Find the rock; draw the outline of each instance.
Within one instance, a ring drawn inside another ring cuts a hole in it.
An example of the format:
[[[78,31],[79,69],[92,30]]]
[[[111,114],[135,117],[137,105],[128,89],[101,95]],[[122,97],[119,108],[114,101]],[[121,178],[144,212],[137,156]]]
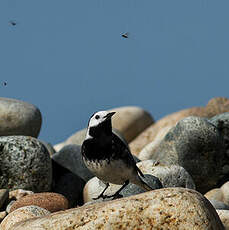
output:
[[[9,192],[9,199],[17,200],[27,195],[34,194],[34,193],[35,192],[21,189],[15,189],[17,190],[13,190]]]
[[[4,204],[9,198],[9,190],[7,189],[0,189],[0,207],[1,209]]]
[[[66,168],[81,178],[85,181],[87,181],[93,177],[95,176],[87,169],[82,159],[81,150],[81,146],[75,145],[68,145],[64,147],[60,150],[60,151],[54,154],[53,153],[52,160],[54,161],[63,167]]]
[[[48,152],[46,148],[35,138],[23,136],[8,136],[6,137],[0,137],[0,172],[1,170],[0,179],[0,187],[7,188],[11,190],[19,188],[27,190],[31,190],[35,192],[46,191],[50,190],[52,181],[52,173],[51,160]]]
[[[190,108],[173,113],[166,116],[150,126],[146,129],[130,143],[130,147],[132,154],[137,155],[138,157],[139,152],[148,144],[152,142],[160,131],[162,129],[168,126],[170,127],[175,126],[177,122],[186,117],[191,116],[207,117],[210,118],[218,114],[226,112],[229,112],[229,99],[225,98],[217,97],[219,98],[214,98],[209,101],[206,107],[196,107]]]
[[[132,154],[138,156],[141,151],[145,146],[153,141],[157,135],[157,134],[161,132],[160,130],[169,127],[168,129],[169,129],[177,124],[176,123],[186,117],[191,116],[206,116],[205,109],[200,107],[195,107],[183,110],[170,114],[164,117],[155,123],[150,126],[146,129],[139,135],[129,144]]]
[[[51,212],[56,212],[62,210],[64,210],[68,208],[68,201],[63,195],[55,193],[47,192],[45,193],[36,193],[23,197],[18,200],[14,202],[10,209],[10,213],[17,209],[25,206],[29,206],[34,205],[45,209]]]
[[[42,117],[40,112],[38,108],[33,105],[19,100],[7,98],[0,98],[0,115],[1,119],[0,132],[0,136],[20,135],[36,137],[39,135],[40,130],[42,121]]]
[[[47,210],[43,208],[35,206],[24,206],[26,207],[22,207],[7,215],[1,223],[0,228],[1,230],[5,230],[14,229],[13,225],[19,222],[36,217],[46,216],[47,215],[51,213]]]
[[[227,155],[229,158],[229,112],[225,113],[219,114],[211,118],[209,121],[216,126],[222,135],[224,140],[224,144],[226,149]],[[227,168],[229,168],[229,164],[227,167]],[[229,171],[229,169],[228,169],[228,173]]]
[[[6,208],[6,213],[8,214],[9,213],[12,206],[15,201],[16,200],[11,200],[8,204]]]
[[[222,185],[220,189],[222,194],[222,200],[221,201],[228,205],[229,205],[229,181],[228,181]]]
[[[229,210],[216,210],[219,216],[219,217],[223,224],[225,228],[223,229],[225,230],[229,230]]]
[[[85,129],[78,131],[74,134],[70,136],[67,140],[61,143],[54,145],[54,149],[58,152],[63,148],[68,145],[76,145],[81,146],[85,138],[87,129],[85,127]]]
[[[69,208],[75,207],[78,205],[82,205],[83,203],[83,197],[82,197],[84,185],[85,185],[85,181],[76,175],[70,172],[64,174],[57,180],[55,185],[52,191],[57,193],[61,194],[66,197],[69,202]]]
[[[48,150],[50,157],[55,153],[56,153],[56,151],[52,145],[52,144],[46,142],[42,140],[39,140],[46,148]]]
[[[216,127],[204,118],[197,117],[188,117],[178,122],[176,126],[170,130],[160,144],[157,150],[153,156],[153,158],[163,164],[168,165],[177,164],[185,168],[194,180],[197,190],[204,194],[212,188],[217,187],[218,183],[221,183],[226,180],[227,174],[224,175],[223,166],[229,164],[225,152],[222,137]]]
[[[214,188],[216,189],[212,189],[205,194],[204,196],[209,200],[214,200],[221,201],[223,200],[223,196],[222,192],[220,188]]]
[[[223,230],[224,228],[215,210],[207,199],[199,193],[193,190],[181,188],[164,188],[121,199],[107,202],[98,203],[91,205],[87,205],[80,208],[70,209],[63,212],[54,213],[47,216],[29,220],[14,225],[14,230],[49,229],[49,230],[74,229],[96,229],[154,229],[176,229],[183,230],[187,229],[204,230]]]
[[[229,112],[229,99],[225,97],[215,97],[217,98],[212,98],[208,103],[206,107],[207,117],[212,117],[218,114],[225,113],[225,112]]]
[[[154,122],[154,120],[148,112],[139,107],[129,106],[125,106],[127,107],[122,107],[111,109],[111,111],[115,111],[116,113],[112,118],[112,127],[120,132],[124,137],[127,141],[128,143],[132,140],[145,129]]]
[[[164,188],[167,187],[182,187],[186,188],[195,189],[195,185],[192,178],[188,172],[182,167],[178,165],[160,165],[160,163],[156,162],[156,164],[154,160],[145,160],[147,161],[142,161],[137,164],[137,165],[144,174],[150,174],[158,178],[161,182]]]
[[[220,201],[214,200],[209,200],[215,209],[220,210],[229,210],[229,206],[224,203]]]
[[[145,146],[140,152],[138,156],[140,160],[147,160],[152,159],[152,157],[154,153],[157,149],[160,143],[164,137],[167,133],[173,126],[165,126],[164,128],[160,129],[156,136],[155,136],[154,140]]]
[[[83,196],[84,200],[84,203],[90,202],[94,200],[93,198],[94,198],[98,197],[100,193],[104,190],[105,186],[105,184],[96,177],[95,177],[90,180],[89,180],[84,188]],[[144,190],[138,186],[133,184],[128,184],[121,192],[120,194],[124,197],[126,197],[138,194],[143,193],[146,191]],[[162,185],[159,179],[151,175],[145,175],[144,181],[153,189],[157,189],[162,188]],[[112,195],[123,185],[119,185],[111,184],[110,182],[110,185],[104,194],[107,195]],[[113,199],[111,198],[107,198],[106,201]],[[99,200],[103,200],[102,198]]]
[[[6,217],[7,213],[6,211],[1,211],[0,214],[0,224],[5,217]]]

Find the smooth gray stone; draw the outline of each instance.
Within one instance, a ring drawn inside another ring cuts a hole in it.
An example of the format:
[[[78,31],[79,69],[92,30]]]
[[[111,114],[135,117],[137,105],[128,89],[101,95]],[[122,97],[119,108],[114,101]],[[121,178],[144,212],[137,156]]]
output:
[[[225,149],[222,136],[220,134],[217,128],[205,118],[190,116],[178,122],[176,126],[169,131],[161,142],[154,156],[154,160],[157,160],[161,163],[166,165],[177,164],[185,168],[192,177],[195,183],[197,190],[204,194],[212,188],[217,187],[218,183],[222,183],[223,176],[223,166],[228,163],[228,159],[225,153]]]
[[[21,135],[27,136],[38,137],[41,127],[42,121],[42,117],[39,109],[35,106],[26,102],[14,99],[8,98],[0,98],[0,115],[1,119],[0,128],[0,136]]]
[[[39,192],[48,191],[51,189],[52,177],[52,170],[51,159],[47,150],[44,145],[35,138],[31,137],[23,136],[7,136],[5,137],[0,137],[0,172],[1,170],[0,179],[0,187],[5,188],[12,190],[19,188],[35,192]]]

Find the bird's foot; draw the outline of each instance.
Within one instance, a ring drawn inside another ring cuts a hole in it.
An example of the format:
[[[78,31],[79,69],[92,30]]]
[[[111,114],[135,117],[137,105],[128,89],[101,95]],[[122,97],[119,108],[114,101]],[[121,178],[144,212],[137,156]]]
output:
[[[101,194],[97,197],[92,199],[95,200],[102,198],[105,199],[108,197],[105,195]]]

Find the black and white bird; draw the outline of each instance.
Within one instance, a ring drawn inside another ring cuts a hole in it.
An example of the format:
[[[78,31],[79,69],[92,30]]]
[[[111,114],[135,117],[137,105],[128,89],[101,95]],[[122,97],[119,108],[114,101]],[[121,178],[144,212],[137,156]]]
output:
[[[111,119],[115,112],[99,111],[91,116],[88,124],[87,133],[84,141],[81,148],[82,155],[84,162],[87,167],[92,173],[106,184],[106,187],[98,197],[93,199],[105,198],[109,198],[113,197],[113,199],[121,197],[120,193],[123,188],[129,184],[129,182],[137,185],[148,191],[153,189],[148,185],[140,178],[145,176],[136,165],[136,163],[128,147],[117,135],[112,132],[112,126]],[[110,196],[103,194],[109,186],[109,183],[117,184],[122,186],[116,193]]]

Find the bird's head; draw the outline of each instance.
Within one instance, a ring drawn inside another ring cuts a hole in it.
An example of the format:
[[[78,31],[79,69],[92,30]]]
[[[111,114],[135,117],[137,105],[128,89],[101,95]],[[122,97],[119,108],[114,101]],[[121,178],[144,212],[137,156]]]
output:
[[[101,111],[94,113],[91,117],[88,124],[88,129],[87,136],[89,136],[93,137],[98,136],[103,133],[107,133],[108,134],[112,132],[111,119],[111,117],[116,113],[114,112],[104,111]]]

